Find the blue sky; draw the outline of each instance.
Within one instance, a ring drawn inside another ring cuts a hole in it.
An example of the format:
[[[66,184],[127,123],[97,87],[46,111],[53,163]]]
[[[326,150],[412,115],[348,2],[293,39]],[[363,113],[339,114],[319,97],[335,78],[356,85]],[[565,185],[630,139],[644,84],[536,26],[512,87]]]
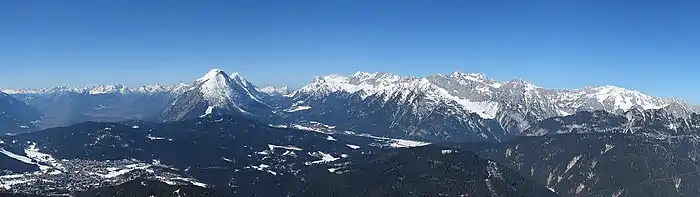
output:
[[[405,75],[424,76],[456,70],[481,73],[499,80],[523,78],[543,87],[554,88],[574,88],[609,84],[637,90],[656,96],[683,98],[695,103],[700,103],[697,87],[700,82],[700,16],[700,4],[689,1],[458,1],[374,1],[266,1],[77,1],[0,1],[0,88],[47,87],[57,85],[86,85],[118,83],[128,85],[189,82],[204,74],[209,68],[220,68],[230,72],[238,72],[256,84],[301,86],[316,76],[334,73],[349,74],[359,70],[370,72],[384,71]]]

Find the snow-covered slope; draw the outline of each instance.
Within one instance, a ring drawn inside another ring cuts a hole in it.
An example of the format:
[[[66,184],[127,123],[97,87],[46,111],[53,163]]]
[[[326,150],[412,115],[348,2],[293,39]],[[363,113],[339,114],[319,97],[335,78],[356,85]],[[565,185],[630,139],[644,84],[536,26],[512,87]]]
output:
[[[165,121],[173,121],[199,117],[209,115],[240,115],[251,116],[260,118],[265,117],[269,117],[274,115],[273,109],[264,101],[262,93],[258,92],[254,85],[236,73],[231,74],[231,77],[223,71],[218,69],[212,69],[201,78],[197,79],[192,86],[180,95],[169,105],[165,108],[161,114],[161,119]]]

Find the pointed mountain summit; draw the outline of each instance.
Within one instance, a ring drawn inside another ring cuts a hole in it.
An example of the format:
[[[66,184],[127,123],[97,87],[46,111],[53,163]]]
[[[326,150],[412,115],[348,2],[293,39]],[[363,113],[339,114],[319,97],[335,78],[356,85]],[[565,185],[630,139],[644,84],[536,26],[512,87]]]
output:
[[[248,116],[256,118],[268,118],[274,116],[273,109],[266,103],[262,99],[262,93],[258,92],[254,85],[236,73],[229,75],[221,69],[212,69],[202,77],[196,80],[191,87],[178,96],[171,104],[165,108],[161,114],[161,120],[166,121],[175,121],[211,115],[239,115]]]

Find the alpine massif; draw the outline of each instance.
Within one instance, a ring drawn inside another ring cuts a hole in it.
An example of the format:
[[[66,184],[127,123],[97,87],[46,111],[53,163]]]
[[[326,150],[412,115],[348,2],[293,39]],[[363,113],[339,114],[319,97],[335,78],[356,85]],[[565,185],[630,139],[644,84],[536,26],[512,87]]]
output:
[[[258,87],[238,74],[214,69],[192,83],[169,86],[154,85],[132,88],[119,85],[107,85],[84,88],[57,88],[25,90],[3,90],[9,94],[0,94],[0,127],[8,132],[0,140],[0,193],[9,195],[154,196],[592,196],[697,196],[697,164],[700,127],[700,115],[694,113],[698,108],[676,99],[660,98],[613,86],[591,87],[569,90],[542,88],[524,80],[496,81],[483,75],[455,72],[424,77],[401,76],[388,73],[358,73],[348,76],[332,75],[317,77],[299,89]]]

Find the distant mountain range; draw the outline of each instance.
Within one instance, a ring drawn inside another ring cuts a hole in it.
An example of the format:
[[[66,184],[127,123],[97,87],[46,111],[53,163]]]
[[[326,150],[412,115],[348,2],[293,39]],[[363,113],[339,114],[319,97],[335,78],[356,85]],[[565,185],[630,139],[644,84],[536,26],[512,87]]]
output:
[[[359,72],[349,76],[330,75],[316,78],[300,89],[292,90],[287,88],[257,87],[238,74],[228,74],[215,68],[191,84],[182,84],[170,86],[151,85],[132,89],[121,85],[108,85],[83,88],[58,87],[44,89],[4,90],[42,112],[44,118],[36,124],[41,128],[63,126],[86,121],[122,121],[126,120],[175,121],[193,118],[209,114],[242,115],[277,124],[294,124],[306,122],[316,122],[346,130],[359,130],[382,136],[438,141],[500,141],[520,135],[534,124],[544,119],[572,114],[582,111],[602,110],[616,114],[623,114],[632,109],[662,109],[676,117],[688,117],[699,108],[681,100],[653,97],[634,91],[612,86],[593,87],[571,90],[544,89],[524,80],[496,81],[479,74],[469,74],[456,71],[446,75],[440,74],[421,78],[394,75],[390,73],[369,73]]]
[[[135,88],[131,88],[118,84],[113,85],[100,85],[88,87],[81,87],[75,88],[63,86],[53,87],[47,88],[25,89],[6,89],[2,91],[8,94],[18,95],[29,94],[40,95],[60,93],[65,93],[69,92],[71,93],[95,95],[112,94],[153,94],[165,92],[180,92],[189,85],[185,84],[181,84],[168,86],[163,86],[158,84],[152,85],[147,85]]]
[[[11,90],[7,91],[14,97],[27,104],[39,111],[43,117],[41,120],[36,122],[37,128],[48,128],[60,126],[67,126],[71,124],[88,121],[122,121],[136,119],[146,119],[151,120],[158,115],[163,108],[170,103],[172,99],[188,89],[190,85],[184,84],[165,87],[159,85],[145,86],[133,89],[120,85],[108,85],[85,88],[74,88],[60,87],[41,89],[19,90]]]

